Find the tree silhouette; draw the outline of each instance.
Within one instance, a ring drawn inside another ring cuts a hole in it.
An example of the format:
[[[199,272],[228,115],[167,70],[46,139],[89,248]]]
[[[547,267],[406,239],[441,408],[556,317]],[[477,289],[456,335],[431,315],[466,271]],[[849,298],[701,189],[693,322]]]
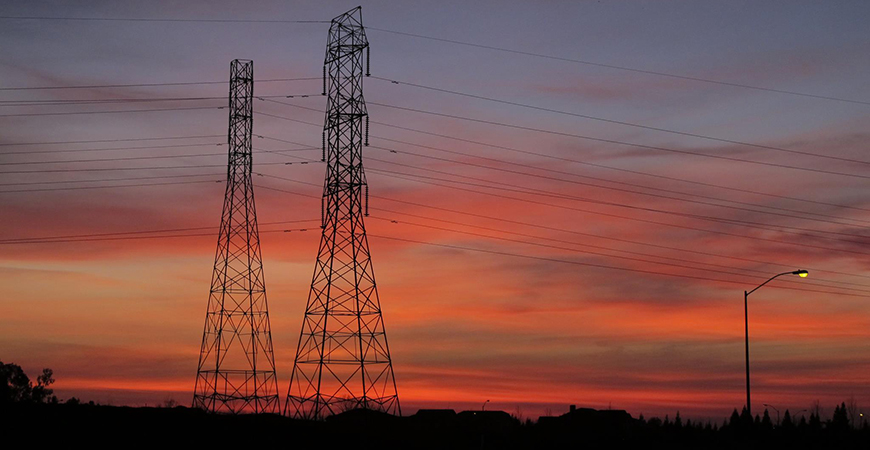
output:
[[[0,360],[0,404],[27,402],[45,403],[46,402],[56,402],[57,398],[53,395],[53,390],[47,387],[54,383],[53,373],[51,369],[44,368],[42,374],[37,377],[37,384],[35,387],[20,366],[12,363],[5,364]]]
[[[751,415],[746,407],[744,407],[740,415],[740,420],[742,428],[747,430],[752,429],[753,425],[753,419]]]
[[[764,429],[772,429],[773,427],[771,419],[769,413],[768,409],[764,408],[763,416],[761,422],[761,427]]]
[[[783,417],[781,425],[782,428],[787,430],[791,430],[794,426],[790,413],[788,409],[786,409],[786,410]]]
[[[739,415],[736,408],[735,408],[732,413],[729,420],[728,425],[733,428],[735,428],[739,426],[741,419],[740,413]]]
[[[830,425],[831,429],[839,431],[843,431],[849,429],[849,421],[847,409],[845,403],[843,403],[840,405],[835,407],[834,413]]]

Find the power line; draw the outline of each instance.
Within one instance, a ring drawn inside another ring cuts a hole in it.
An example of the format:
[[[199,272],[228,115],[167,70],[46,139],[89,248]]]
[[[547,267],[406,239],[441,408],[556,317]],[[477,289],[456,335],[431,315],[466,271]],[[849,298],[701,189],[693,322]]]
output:
[[[368,159],[384,163],[391,164],[478,181],[483,181],[500,186],[496,189],[514,192],[558,198],[610,206],[639,210],[721,223],[739,224],[743,226],[765,230],[772,230],[786,233],[823,239],[853,243],[863,246],[864,242],[846,239],[808,234],[802,234],[784,230],[795,230],[807,233],[819,233],[850,237],[865,238],[866,236],[856,234],[803,228],[730,219],[664,210],[646,207],[640,207],[621,203],[595,200],[586,198],[566,195],[546,190],[523,187],[517,190],[514,184],[490,181],[422,167],[398,163],[370,157]],[[414,177],[487,188],[494,187],[478,184],[423,176],[385,170],[374,168],[374,172],[383,172],[389,174]],[[850,225],[842,223],[773,213],[768,213],[776,215],[809,220],[814,220],[841,225]],[[669,197],[664,198],[700,203],[694,201]],[[711,204],[700,202],[712,206],[728,207],[729,206]],[[662,197],[657,194],[640,194]],[[756,212],[764,211],[748,210]],[[591,212],[598,215],[598,212]],[[380,149],[389,150],[385,148]]]
[[[315,199],[320,199],[319,196],[304,194],[287,190],[274,188],[261,185],[258,187],[266,189]],[[317,186],[313,183],[309,183],[266,174],[258,174],[258,175],[287,181],[291,181],[312,186]],[[656,272],[656,274],[667,276],[674,276],[684,278],[689,278],[702,279],[700,278],[686,275],[670,274],[660,272]],[[836,292],[811,290],[811,292],[817,292],[862,297],[861,295],[840,293]],[[847,289],[860,291],[864,291],[860,289],[843,288],[832,286],[818,285],[838,289]],[[634,269],[609,267],[607,268],[614,268],[617,270],[621,270],[638,271]],[[470,233],[449,229],[445,230],[465,234],[470,234]],[[397,220],[383,219],[395,223],[399,223]],[[855,283],[844,283],[860,286],[867,286]],[[646,261],[655,264],[660,264],[659,262],[651,261]],[[732,269],[741,270],[750,270],[748,269],[732,268]],[[491,237],[491,238],[506,240],[503,238]],[[808,291],[805,289],[793,289],[795,290]],[[380,208],[372,208],[376,210],[384,210]],[[524,242],[534,245],[539,245],[534,243]],[[566,249],[572,251],[579,251],[574,249]],[[693,268],[696,270],[704,270],[702,269]],[[468,226],[472,226],[474,225],[462,224]],[[838,283],[835,281],[831,280],[830,282]],[[742,274],[735,274],[737,275],[746,276]],[[379,197],[375,196],[375,198],[382,198],[384,197]],[[502,231],[506,233],[511,233],[506,231]],[[579,246],[584,244],[575,244]],[[616,252],[621,250],[612,250]],[[662,258],[659,256],[652,256],[655,257]],[[613,255],[604,255],[609,256],[613,257]],[[584,264],[585,265],[592,265],[590,264]]]
[[[126,181],[138,180],[159,179],[184,178],[207,176],[220,176],[226,174],[218,173],[210,173],[208,174],[195,174],[181,175],[159,176],[137,177],[112,178],[110,179],[84,180],[51,181],[20,182],[18,183],[0,183],[0,186],[12,186],[35,185],[58,184],[69,184],[80,183],[103,182]]]
[[[841,98],[751,85],[662,72],[635,68],[586,60],[561,57],[519,50],[461,41],[373,27],[366,27],[366,29],[376,31],[465,46],[535,57],[600,67],[679,79],[783,94],[857,104],[870,105],[870,102],[858,100]],[[78,17],[22,16],[0,16],[1,20],[48,20],[57,21],[152,22],[175,23],[281,23],[312,24],[330,23],[330,21],[306,20],[250,19],[188,19],[166,18],[112,18]],[[0,90],[9,90],[9,88],[0,88]],[[261,82],[270,80],[255,80]],[[320,79],[312,77],[308,79]]]
[[[626,66],[603,63],[587,60],[576,59],[543,54],[500,47],[422,35],[418,34],[372,27],[365,27],[371,30],[453,44],[515,54],[574,63],[598,67],[672,78],[705,83],[783,94],[855,104],[870,105],[868,101],[849,99],[764,87],[684,75],[634,68]]]
[[[60,145],[69,144],[92,143],[121,142],[140,141],[163,140],[186,139],[202,138],[225,137],[224,135],[193,135],[191,136],[156,137],[138,138],[128,138],[112,139],[90,140],[66,141],[31,142],[7,143],[0,143],[0,146],[16,146],[39,145]]]
[[[576,261],[567,260],[549,257],[544,257],[492,250],[480,249],[471,247],[402,238],[373,234],[369,233],[368,236],[383,239],[447,248],[455,250],[461,250],[505,256],[568,264],[614,270],[653,275],[672,277],[733,284],[746,285],[743,282],[706,277],[680,274],[674,274],[663,272],[614,266]],[[798,289],[780,285],[775,285],[774,288],[809,292],[813,292],[864,298],[869,296],[856,294],[804,289]]]
[[[745,208],[737,207],[643,192],[591,183],[569,180],[526,172],[495,167],[416,153],[371,145],[370,148],[380,149],[391,153],[409,155],[429,159],[514,174],[617,191],[709,206],[801,219],[848,226],[855,226],[852,224],[811,218]],[[376,138],[429,149],[487,160],[505,164],[600,181],[687,196],[756,207],[836,219],[867,223],[870,221],[803,211],[731,200],[671,190],[583,175],[498,159],[474,155],[467,153],[443,149],[371,135]],[[411,165],[407,167],[420,168]]]
[[[65,160],[37,161],[15,162],[0,162],[0,166],[25,165],[52,164],[77,163],[91,163],[123,161],[161,159],[188,158],[223,156],[227,153],[206,153],[204,154],[186,154],[164,155],[157,155],[126,157],[105,158],[93,159]]]
[[[374,102],[368,102],[368,104],[406,111],[480,123],[508,128],[574,138],[645,149],[708,158],[758,165],[811,172],[831,175],[870,179],[870,176],[831,171],[821,169],[804,167],[724,156],[677,149],[659,146],[655,146],[610,139],[599,138],[583,135],[556,131],[475,118],[398,106]]]
[[[486,215],[403,200],[383,196],[371,195],[371,197],[392,202],[413,206],[472,217],[530,227],[544,230],[561,232],[580,236],[589,237],[624,243],[680,252],[757,264],[762,264],[784,268],[791,267],[791,265],[715,253],[705,251],[688,249],[620,238],[598,234],[584,232],[539,224]],[[815,267],[806,267],[815,272],[821,272],[863,278],[870,278],[870,276],[829,270]],[[870,286],[864,284],[844,282],[839,283],[861,286]],[[287,181],[293,180],[280,177],[270,176]]]
[[[780,225],[761,224],[754,222],[742,221],[710,217],[692,214],[678,213],[647,208],[634,207],[629,205],[607,202],[596,201],[589,199],[580,199],[572,196],[572,199],[596,203],[630,208],[662,213],[679,215],[685,217],[692,217],[720,222],[724,221],[744,224],[746,226],[757,226],[788,228],[804,231],[825,233],[864,238],[865,236],[848,233],[826,231],[791,227]],[[600,188],[628,192],[679,201],[701,204],[718,207],[741,210],[807,220],[810,220],[840,225],[851,226],[851,224],[807,217],[802,217],[779,213],[755,210],[725,205],[720,205],[711,203],[665,196],[657,194],[646,193],[598,185],[591,185]],[[520,173],[516,171],[511,171],[506,169],[496,168],[469,163],[426,156],[428,158],[433,158],[452,162],[514,173]],[[368,158],[381,162],[406,166],[422,170],[434,171],[435,170],[422,168],[373,158]],[[300,122],[311,125],[316,125],[309,122],[258,112],[267,116]],[[570,182],[572,181],[532,174],[522,173],[525,175],[552,179],[565,182]],[[548,191],[533,189],[534,190],[558,196],[562,198],[566,197]],[[395,150],[387,148],[374,146],[374,147],[396,153]],[[860,219],[841,218],[839,219],[861,221]],[[855,241],[847,240],[847,242],[862,244],[865,243]],[[491,182],[511,187],[510,184]],[[815,236],[824,239],[835,239],[821,236]],[[450,173],[447,175],[458,176],[462,176]],[[402,152],[409,154],[418,155],[410,152]],[[577,182],[575,183],[590,185],[589,183],[581,183]],[[685,195],[695,195],[693,194],[679,193]],[[804,213],[806,214],[819,215],[814,213]],[[731,201],[729,200],[715,199],[722,201]],[[644,187],[650,189],[660,189],[654,188]],[[614,181],[605,180],[609,183]],[[769,230],[771,228],[761,228]]]
[[[763,264],[780,267],[792,267],[783,264],[696,250],[692,250],[613,237],[532,223],[513,220],[501,217],[496,217],[441,207],[376,195],[370,195],[373,198],[439,211],[453,213],[462,215],[535,228],[551,231],[555,231],[582,236],[597,238],[618,242],[639,245],[661,249],[734,260],[759,264]],[[316,184],[269,174],[259,173],[256,175],[314,187],[320,187]],[[320,196],[297,193],[297,192],[279,189],[263,185],[257,185],[261,188],[319,200]],[[806,267],[814,271],[863,278],[870,278],[869,276],[829,270],[811,267]],[[831,282],[868,287],[864,284],[827,280]],[[372,207],[372,209],[390,212],[396,212],[380,208]],[[654,257],[665,258],[661,256],[655,255]],[[610,249],[614,251],[622,251],[615,249]],[[408,215],[407,213],[398,213]]]
[[[672,211],[608,201],[604,201],[564,194],[548,190],[515,185],[515,184],[481,179],[437,170],[387,161],[369,157],[368,159],[379,162],[407,167],[418,170],[432,172],[475,181],[476,182],[466,182],[386,170],[382,169],[371,169],[377,172],[409,177],[426,179],[506,191],[582,202],[608,206],[612,206],[641,211],[658,213],[721,223],[737,223],[748,227],[771,231],[779,231],[792,234],[846,242],[862,245],[867,244],[864,242],[820,236],[808,235],[779,230],[777,228],[863,238],[867,236],[846,233],[802,228],[731,219]],[[476,183],[481,181],[496,186],[492,186]]]
[[[552,155],[474,140],[414,128],[375,121],[370,122],[383,126],[446,139],[504,150],[527,155],[536,156],[563,162],[568,162],[598,168],[661,179],[726,190],[763,196],[773,198],[820,205],[870,212],[870,209],[846,205],[811,200],[727,186],[639,171],[600,164]],[[320,127],[322,125],[287,117],[258,112],[259,114],[274,118]],[[265,101],[322,113],[320,110],[275,100],[267,100]]]
[[[291,20],[269,19],[189,19],[167,18],[110,18],[88,17],[63,17],[41,16],[0,16],[1,20],[36,20],[69,21],[126,22],[154,22],[177,23],[279,23],[286,24],[290,23],[297,24],[317,24],[330,23],[330,21],[316,20]]]
[[[179,148],[211,146],[220,146],[225,144],[221,142],[210,142],[206,143],[184,144],[153,146],[123,147],[97,148],[77,149],[55,150],[34,150],[7,152],[0,152],[0,155],[6,155],[21,154],[28,155],[35,154],[58,153],[100,152],[109,151],[126,151],[131,150],[154,149]]]
[[[118,185],[96,186],[67,187],[57,188],[46,188],[24,189],[0,191],[0,194],[26,193],[35,192],[60,191],[85,190],[97,189],[138,187],[153,186],[175,185],[190,184],[213,183],[221,183],[225,180],[201,180],[199,181],[185,181],[169,182],[151,183],[129,184]]]
[[[172,232],[179,232],[205,230],[213,230],[217,227],[210,226],[208,227],[196,227],[163,229],[116,232],[87,234],[50,236],[46,236],[27,238],[20,238],[4,239],[0,240],[0,244],[17,243],[27,243],[31,241],[54,241],[60,239],[88,238],[97,237],[119,236],[130,235],[159,233]],[[307,220],[301,220],[279,221],[262,223],[259,225],[273,225],[308,222],[314,222],[320,219],[309,219]]]
[[[862,238],[867,236],[846,233],[809,229],[747,221],[742,221],[702,215],[665,210],[648,207],[644,207],[615,202],[603,201],[563,194],[547,190],[519,186],[509,183],[505,183],[465,176],[447,172],[390,162],[369,157],[369,160],[404,166],[420,170],[433,172],[476,181],[483,181],[497,186],[489,186],[476,183],[466,182],[386,170],[376,168],[371,170],[399,176],[419,178],[505,191],[562,199],[642,211],[676,216],[720,223],[740,224],[742,226],[770,231],[779,231],[785,233],[793,234],[803,237],[810,237],[852,243],[865,246],[867,242],[855,241],[846,239],[785,231],[786,229]]]
[[[148,83],[128,84],[114,84],[92,85],[54,86],[40,86],[32,87],[28,86],[10,87],[0,87],[0,91],[37,90],[48,90],[81,89],[114,88],[137,87],[183,86],[194,85],[229,84],[226,79],[221,81],[205,81],[183,82]],[[282,82],[317,80],[321,80],[321,77],[299,77],[295,78],[260,79],[254,81],[257,83]]]
[[[171,108],[149,109],[127,110],[90,111],[57,112],[6,114],[0,115],[0,117],[22,117],[45,116],[78,115],[101,114],[133,113],[154,112],[179,111],[204,110],[220,110],[225,108],[225,106],[220,106],[218,107],[187,107]]]
[[[544,202],[508,196],[455,186],[446,185],[428,181],[418,180],[414,178],[431,178],[419,175],[409,175],[413,178],[407,178],[408,174],[399,175],[395,172],[369,168],[368,170],[376,173],[383,172],[390,176],[406,180],[458,190],[534,204],[610,217],[647,223],[701,232],[719,234],[755,240],[765,241],[830,251],[835,251],[870,256],[870,253],[851,250],[818,246],[810,244],[793,242],[732,233],[721,231],[679,225],[601,212]],[[448,180],[440,180],[460,184],[472,184],[464,182]],[[493,189],[506,189],[502,188],[489,187]]]
[[[0,100],[0,107],[21,107],[44,106],[68,106],[98,104],[148,103],[159,102],[194,101],[219,100],[226,100],[226,97],[216,96],[209,97],[173,97],[151,98],[132,98],[110,99],[80,99],[60,100],[56,99],[50,100]],[[260,96],[262,98],[307,98],[321,95],[317,94],[274,95]]]
[[[569,198],[574,200],[647,211],[674,215],[678,216],[722,223],[735,223],[754,228],[784,232],[794,234],[799,234],[783,230],[789,229],[807,232],[814,232],[828,234],[865,238],[865,236],[848,233],[792,227],[783,225],[774,225],[748,221],[744,221],[684,213],[680,213],[650,208],[638,207],[621,203],[607,202],[575,197],[569,197],[549,191],[530,188],[525,189],[536,191],[548,196],[560,198]],[[740,208],[724,205],[713,204],[706,202],[702,202],[633,191],[628,191],[634,193],[675,200],[741,210],[756,212],[807,220],[811,220],[840,225],[851,226],[850,224],[806,217],[795,216],[784,214]],[[441,173],[464,178],[473,178],[450,173],[387,161],[369,157],[369,159],[381,162]],[[843,241],[863,245],[865,242],[854,241],[845,239],[831,238],[824,236],[808,235],[812,237],[823,239]],[[513,185],[505,183],[494,182],[488,181],[491,183],[509,187],[506,189],[518,192],[524,192],[513,189]],[[265,115],[315,125],[307,122],[261,113]],[[627,191],[623,189],[594,185],[606,189]],[[391,149],[380,147],[382,149],[390,151],[395,153],[397,151]],[[858,219],[840,218],[846,220],[862,221]],[[449,182],[460,183],[452,180],[441,180]],[[501,169],[491,168],[495,170],[507,171],[505,169]],[[538,175],[526,174],[528,175],[541,177]],[[402,174],[408,176],[414,176],[416,175]],[[445,160],[447,161],[456,162],[452,160]],[[558,180],[569,182],[568,180]],[[487,166],[478,166],[487,168]],[[461,163],[464,164],[474,164],[468,163]],[[480,186],[476,184],[471,185]]]
[[[65,243],[84,242],[107,241],[139,240],[146,239],[152,239],[175,238],[188,237],[217,236],[217,233],[197,233],[195,234],[181,234],[171,235],[149,236],[108,237],[104,238],[93,238],[73,239],[55,240],[37,241],[11,242],[0,242],[0,245],[27,244],[48,244]],[[309,231],[311,228],[299,228],[295,229],[259,230],[259,233],[274,233],[299,232]]]
[[[46,173],[86,172],[113,171],[123,171],[136,170],[140,171],[151,170],[193,169],[202,168],[226,167],[226,164],[218,164],[216,165],[193,165],[171,166],[145,167],[126,167],[104,168],[59,169],[34,170],[28,171],[8,171],[0,172],[0,175],[5,174],[23,174]],[[261,162],[256,164],[257,166],[270,165],[286,165],[282,162]]]
[[[391,83],[389,84],[405,85],[438,92],[445,93],[493,102],[564,115],[626,126],[696,138],[763,149],[841,161],[862,164],[870,165],[870,161],[859,160],[790,149],[779,147],[752,143],[675,130],[616,120],[565,111],[505,100],[435,87],[389,79],[375,76],[369,77]]]
[[[603,264],[584,263],[573,261],[572,262],[580,265],[596,267],[608,269],[623,270],[633,272],[639,272],[659,275],[710,281],[722,281],[722,280],[705,277],[700,277],[689,275],[674,274],[662,272],[656,272],[637,269],[632,269],[624,267],[601,265]],[[313,195],[302,194],[295,192],[261,185],[258,187],[274,191],[282,192],[299,196],[319,199],[320,197]],[[539,259],[539,257],[525,255],[511,254],[504,252],[497,252],[488,250],[484,252],[491,252],[499,254],[522,256],[527,256],[531,258]],[[400,223],[398,220],[382,219],[396,224]],[[388,239],[403,240],[405,239],[399,238],[384,237]],[[465,234],[469,234],[464,232],[453,230],[446,230]],[[300,183],[313,185],[313,183],[308,183],[300,182]],[[421,241],[407,241],[410,242],[423,242]],[[571,249],[566,249],[572,251],[578,251]],[[368,236],[378,236],[370,234]],[[845,294],[855,296],[855,294]],[[441,244],[433,244],[436,245],[443,245]]]
[[[702,216],[690,214],[667,212],[659,210],[654,210],[647,208],[633,207],[629,205],[619,204],[611,204],[614,206],[628,207],[633,209],[648,210],[653,212],[668,213],[675,214],[683,217],[696,218],[704,220],[710,220],[727,223],[732,222],[738,222],[751,227],[759,228],[759,224],[750,222],[742,222]],[[308,122],[265,113],[257,112],[260,114],[272,117],[299,122],[311,125],[315,125]],[[638,220],[646,222],[669,226],[676,226],[676,225],[625,217],[621,216],[613,216],[633,220]],[[798,228],[775,225],[771,225],[763,224],[762,229],[769,230],[773,227],[797,229]],[[812,236],[819,238],[844,241],[856,243],[863,245],[863,242],[852,241],[840,239],[823,237],[824,236]],[[717,231],[692,228],[687,228],[692,230],[711,232],[732,235],[734,234]],[[811,231],[832,234],[841,234],[843,233],[830,232],[818,230],[813,230],[799,229],[803,231]],[[837,249],[834,251],[841,251],[845,252],[862,254],[864,253],[841,249]],[[586,199],[582,200],[603,204],[610,204],[612,203],[606,202],[594,201]],[[786,241],[772,240],[771,241],[795,245],[794,243]],[[830,248],[807,245],[806,246],[814,247],[830,251]],[[470,184],[449,180],[440,180],[444,181],[463,184]],[[748,238],[754,239],[769,240],[762,238],[746,236]],[[566,198],[566,197],[550,193],[550,196],[556,196],[560,198]],[[595,214],[604,214],[591,211],[582,210],[580,211],[589,212]],[[446,187],[457,188],[454,186],[450,186],[438,185]],[[430,177],[415,176],[415,177],[430,178]],[[408,176],[413,176],[415,175],[401,174]],[[788,233],[787,231],[779,230],[779,231]],[[391,173],[389,170],[383,172]],[[287,104],[291,106],[298,106],[296,105]],[[425,171],[430,169],[421,169]],[[415,182],[420,180],[411,180]],[[499,184],[505,185],[503,182]],[[439,185],[435,183],[429,183],[433,184]],[[524,199],[521,201],[528,201]],[[865,237],[854,235],[858,237]],[[305,108],[302,109],[311,109]]]
[[[683,259],[624,250],[540,236],[483,226],[441,219],[379,208],[372,207],[372,209],[389,213],[402,215],[454,225],[523,237],[553,242],[635,255],[650,258],[657,258],[678,262],[676,263],[669,263],[644,259],[614,255],[592,251],[579,250],[556,246],[545,245],[527,241],[508,239],[507,241],[577,252],[606,257],[646,263],[656,264],[701,271],[708,271],[712,269],[687,266],[685,262],[729,270],[737,270],[764,275],[768,275],[768,272],[751,269],[747,269],[719,264],[714,264],[697,261],[687,261]],[[870,290],[840,287],[811,282],[791,280],[783,280],[797,284],[851,290],[870,293]],[[458,230],[410,222],[402,220],[403,224],[459,233],[467,233]],[[716,273],[740,276],[750,276],[744,273],[729,272],[720,270]],[[495,239],[504,239],[498,237],[473,233],[466,234]],[[397,222],[390,219],[370,216],[376,219]],[[866,287],[870,286],[853,283],[843,283]],[[829,280],[829,282],[838,283],[837,281]]]
[[[640,171],[622,168],[557,156],[479,141],[473,140],[407,127],[379,122],[371,121],[375,124],[431,136],[499,149],[506,150],[522,154],[537,156],[554,160],[573,163],[592,167],[661,179],[707,187],[780,199],[826,206],[870,212],[870,209],[852,206],[793,197],[734,187],[697,181]]]
[[[164,155],[155,155],[128,157],[102,158],[92,159],[66,160],[36,161],[12,162],[0,162],[0,166],[21,165],[55,164],[72,163],[91,163],[138,160],[185,158],[220,156],[225,156],[227,153],[206,153],[204,154],[186,154]],[[283,152],[306,151],[319,148],[307,147],[305,148],[279,150],[268,150],[255,148],[258,152],[278,154],[299,159],[305,159],[296,156],[288,155],[284,155]],[[186,147],[183,145],[177,146],[157,147],[160,148],[165,148]],[[215,144],[201,144],[206,145],[222,146],[222,142]],[[188,146],[202,146],[197,144]],[[143,149],[149,147],[139,147]],[[96,149],[100,151],[106,149]],[[135,148],[127,148],[126,150]],[[89,150],[94,152],[94,149]]]

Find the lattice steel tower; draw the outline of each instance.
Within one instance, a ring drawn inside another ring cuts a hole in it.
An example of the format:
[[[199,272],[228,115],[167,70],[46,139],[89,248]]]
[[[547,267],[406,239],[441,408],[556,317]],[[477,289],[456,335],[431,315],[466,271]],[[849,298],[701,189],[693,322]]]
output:
[[[253,61],[234,60],[231,64],[229,100],[229,128],[228,137],[229,151],[227,183],[197,375],[193,405],[214,412],[239,413],[279,413],[280,409],[272,343],[252,182],[252,135]]]
[[[366,142],[368,117],[362,91],[363,50],[368,60],[368,45],[361,19],[361,9],[357,7],[331,21],[324,71],[324,94],[327,90],[326,75],[328,71],[328,98],[324,129],[324,148],[327,170],[322,201],[322,236],[285,406],[285,414],[298,418],[317,419],[351,408],[367,408],[400,415],[400,408],[363,219],[363,188],[368,189],[362,164],[363,122],[366,122]]]

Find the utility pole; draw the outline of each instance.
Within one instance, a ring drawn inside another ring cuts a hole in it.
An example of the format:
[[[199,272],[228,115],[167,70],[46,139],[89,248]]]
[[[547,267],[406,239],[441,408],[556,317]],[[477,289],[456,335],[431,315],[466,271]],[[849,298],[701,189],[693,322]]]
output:
[[[324,70],[324,92],[327,102],[323,139],[327,170],[322,201],[322,235],[285,406],[285,414],[296,418],[319,419],[348,409],[365,408],[400,415],[400,407],[363,218],[368,205],[368,190],[362,160],[362,150],[368,139],[368,116],[362,90],[364,51],[367,62],[369,48],[361,18],[361,8],[357,7],[331,21]]]
[[[228,141],[229,147],[227,182],[196,382],[193,405],[211,412],[237,413],[280,413],[273,349],[252,181],[253,77],[253,61],[233,60],[231,64]]]

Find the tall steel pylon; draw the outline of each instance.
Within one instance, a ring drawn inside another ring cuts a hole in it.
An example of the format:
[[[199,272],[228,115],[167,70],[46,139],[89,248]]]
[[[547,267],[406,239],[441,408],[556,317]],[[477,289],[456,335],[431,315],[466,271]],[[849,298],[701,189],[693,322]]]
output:
[[[328,163],[322,202],[322,236],[285,406],[285,414],[298,418],[317,419],[349,409],[366,408],[400,415],[400,408],[363,219],[363,187],[368,192],[362,161],[363,133],[364,121],[367,146],[368,117],[362,91],[363,50],[368,61],[368,44],[362,24],[361,8],[357,7],[331,21],[324,71],[324,94],[326,94],[328,73],[328,98],[324,129],[324,160]]]
[[[197,375],[193,405],[214,412],[235,413],[279,413],[280,409],[272,342],[252,181],[253,61],[235,60],[231,64],[229,100],[229,125],[228,138],[229,150],[227,183]]]

